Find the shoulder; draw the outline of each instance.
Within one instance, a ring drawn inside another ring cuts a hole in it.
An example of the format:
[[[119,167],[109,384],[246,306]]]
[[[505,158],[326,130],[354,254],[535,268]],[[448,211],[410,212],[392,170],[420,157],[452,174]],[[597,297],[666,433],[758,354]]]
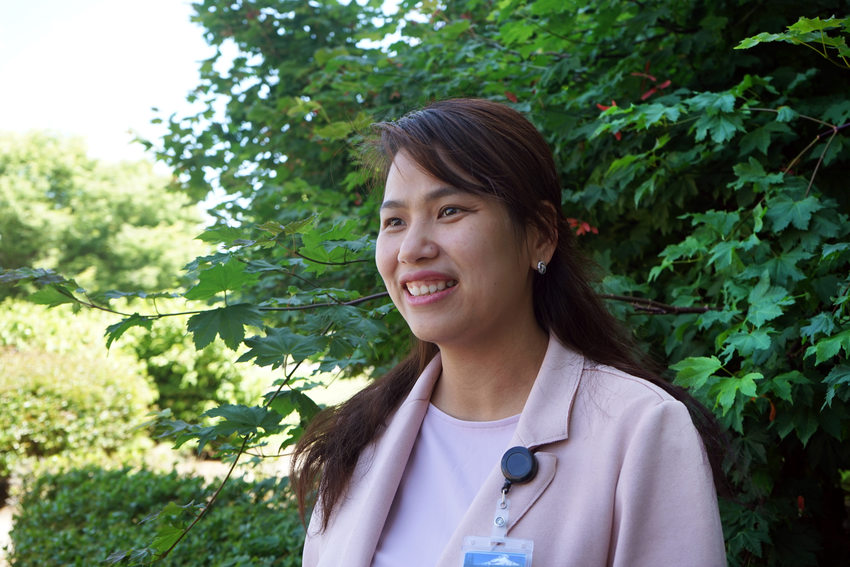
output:
[[[571,429],[582,429],[582,423],[592,428],[597,435],[601,430],[618,430],[620,435],[630,438],[642,428],[644,433],[657,434],[657,429],[697,432],[686,405],[658,385],[610,366],[585,361],[580,384],[571,417]]]
[[[669,402],[678,402],[675,397],[658,385],[639,377],[610,366],[601,364],[585,359],[580,389],[583,395],[595,397],[615,406],[643,406],[650,407]]]

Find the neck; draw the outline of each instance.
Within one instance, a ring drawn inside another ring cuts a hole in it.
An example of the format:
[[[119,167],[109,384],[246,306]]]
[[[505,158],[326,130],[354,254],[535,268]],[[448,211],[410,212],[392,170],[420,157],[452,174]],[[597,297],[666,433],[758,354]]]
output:
[[[440,410],[456,418],[471,421],[490,421],[505,418],[520,413],[531,390],[548,346],[549,336],[534,322],[528,329],[513,328],[499,336],[489,336],[487,341],[469,345],[440,345],[442,364],[442,373],[436,385],[431,401]]]

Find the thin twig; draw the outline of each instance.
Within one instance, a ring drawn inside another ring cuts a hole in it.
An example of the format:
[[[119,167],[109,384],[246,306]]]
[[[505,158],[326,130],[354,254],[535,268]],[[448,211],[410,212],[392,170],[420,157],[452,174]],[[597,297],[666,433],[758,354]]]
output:
[[[710,306],[696,307],[684,307],[674,306],[649,299],[636,297],[611,294],[600,294],[600,298],[629,303],[638,310],[645,311],[652,314],[674,314],[697,313],[703,313],[718,309]]]
[[[792,169],[797,163],[820,139],[819,137],[815,137],[802,151],[798,153],[792,161],[784,168],[783,167],[783,172],[787,173],[791,171]]]
[[[808,197],[810,191],[819,168],[823,161],[826,153],[831,143],[838,133],[838,128],[834,127],[832,134],[829,138],[824,148],[819,157],[812,174],[805,193],[804,197]]]
[[[349,265],[347,264],[369,262],[369,259],[364,259],[346,260],[339,262],[330,262],[317,260],[295,251],[292,252],[299,257],[314,263],[325,265],[336,266]]]
[[[304,310],[321,307],[346,306],[357,305],[361,303],[388,296],[388,292],[381,292],[378,293],[348,301],[342,302],[312,303],[312,304],[278,307],[260,307],[259,310],[265,312],[286,311]]]
[[[804,119],[826,126],[830,128],[834,128],[835,126],[829,123],[807,115],[799,114],[798,112],[797,116]],[[777,109],[758,107],[748,107],[741,109],[747,111],[753,111],[772,112],[778,114],[780,111]]]

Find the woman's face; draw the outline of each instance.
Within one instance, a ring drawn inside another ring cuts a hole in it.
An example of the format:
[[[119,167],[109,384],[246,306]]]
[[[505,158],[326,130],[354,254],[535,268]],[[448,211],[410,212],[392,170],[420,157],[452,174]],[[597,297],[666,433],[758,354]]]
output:
[[[536,257],[541,251],[526,237],[520,236],[502,203],[490,197],[467,192],[448,185],[420,169],[402,150],[396,156],[389,172],[381,210],[381,228],[377,239],[376,264],[391,298],[415,335],[422,340],[435,343],[444,348],[452,344],[471,344],[494,337],[493,333],[508,332],[525,318],[533,318],[532,295],[532,267],[549,257]]]

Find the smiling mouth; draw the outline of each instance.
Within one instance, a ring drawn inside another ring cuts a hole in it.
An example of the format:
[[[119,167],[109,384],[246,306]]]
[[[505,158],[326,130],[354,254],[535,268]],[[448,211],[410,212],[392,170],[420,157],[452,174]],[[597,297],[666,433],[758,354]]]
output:
[[[445,281],[437,281],[425,282],[415,281],[405,283],[408,292],[415,297],[429,295],[456,286],[458,282],[455,280],[449,280]]]

